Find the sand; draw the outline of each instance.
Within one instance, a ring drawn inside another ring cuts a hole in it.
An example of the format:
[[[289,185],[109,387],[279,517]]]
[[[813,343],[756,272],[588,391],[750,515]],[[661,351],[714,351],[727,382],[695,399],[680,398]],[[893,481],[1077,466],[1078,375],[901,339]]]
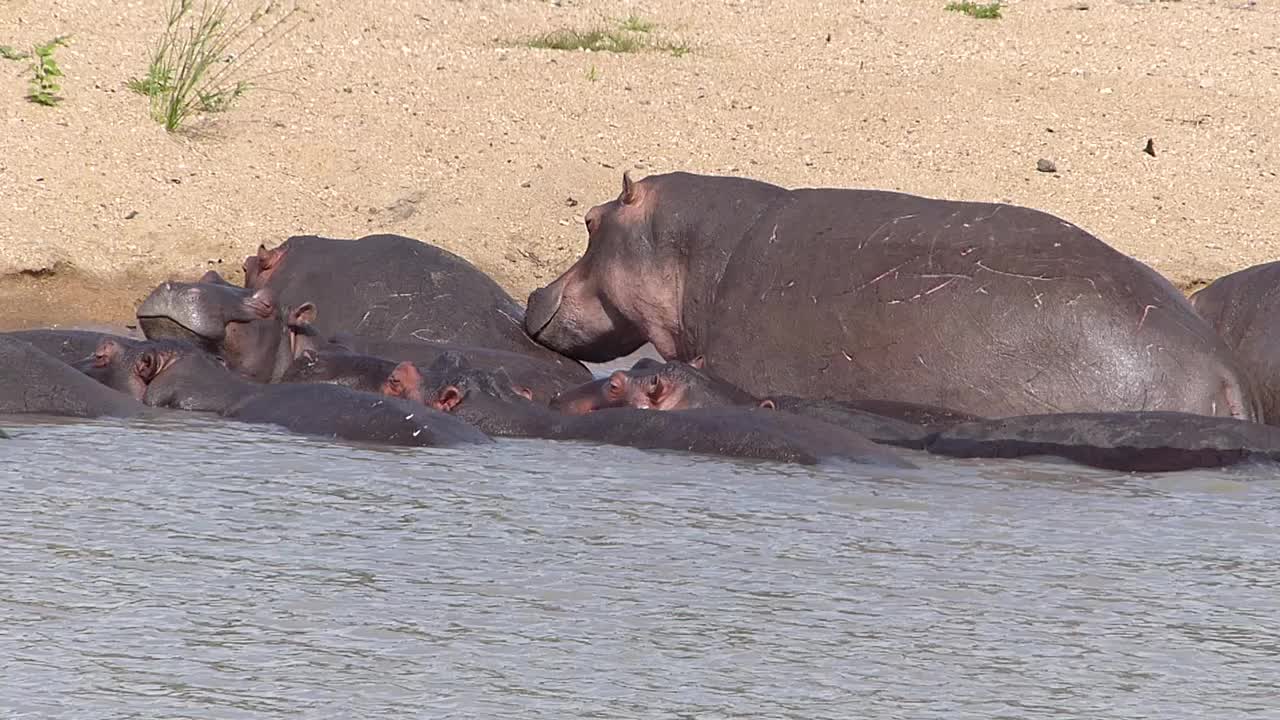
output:
[[[1056,213],[1157,269],[1184,289],[1280,255],[1277,138],[1280,134],[1280,5],[1265,1],[1026,0],[1007,4],[1000,20],[977,20],[943,9],[946,0],[714,0],[710,2],[430,1],[305,2],[303,21],[262,58],[258,70],[281,69],[225,112],[201,116],[183,133],[171,135],[148,117],[147,101],[124,86],[143,72],[163,24],[164,0],[0,0],[0,43],[22,48],[63,33],[73,36],[58,52],[66,100],[52,109],[25,101],[27,63],[0,60],[0,327],[128,322],[138,301],[162,278],[194,278],[211,268],[238,282],[243,256],[299,233],[354,237],[376,232],[400,233],[442,246],[471,260],[520,299],[569,265],[585,247],[584,211],[617,195],[623,169],[636,176],[677,170],[743,175],[788,186],[868,187],[950,198],[1018,203]],[[689,53],[531,50],[521,40],[548,31],[608,24],[632,15],[651,21],[660,42],[688,43]],[[1037,171],[1041,158],[1054,162],[1056,173]]]

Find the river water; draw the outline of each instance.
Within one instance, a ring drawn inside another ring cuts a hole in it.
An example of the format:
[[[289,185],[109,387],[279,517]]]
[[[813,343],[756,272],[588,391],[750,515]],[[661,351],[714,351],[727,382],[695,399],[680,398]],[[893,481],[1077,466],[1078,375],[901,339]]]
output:
[[[0,653],[4,718],[984,718],[1280,718],[1280,473],[1269,467],[1131,477],[1049,463],[922,460],[921,472],[802,467],[543,441],[506,441],[478,450],[382,449],[331,443],[208,418],[64,421],[0,418],[13,439],[0,441]]]

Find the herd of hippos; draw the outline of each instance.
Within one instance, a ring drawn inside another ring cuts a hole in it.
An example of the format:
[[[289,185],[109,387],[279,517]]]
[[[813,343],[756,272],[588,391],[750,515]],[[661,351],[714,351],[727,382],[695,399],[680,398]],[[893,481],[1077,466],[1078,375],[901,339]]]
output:
[[[625,173],[618,197],[585,213],[588,247],[575,263],[521,306],[487,276],[457,255],[401,235],[373,235],[353,240],[298,235],[245,259],[243,288],[210,271],[196,282],[163,282],[136,309],[142,336],[50,328],[0,333],[0,414],[131,417],[169,411],[203,412],[326,438],[403,445],[449,446],[492,442],[493,437],[546,438],[803,463],[842,461],[906,468],[925,455],[998,458],[1049,456],[1114,470],[1155,472],[1280,459],[1280,261],[1226,275],[1188,298],[1161,275],[1067,221],[1030,208],[855,189],[789,189],[749,179],[677,172],[633,180]],[[625,357],[650,343],[659,356],[597,379],[585,365]]]

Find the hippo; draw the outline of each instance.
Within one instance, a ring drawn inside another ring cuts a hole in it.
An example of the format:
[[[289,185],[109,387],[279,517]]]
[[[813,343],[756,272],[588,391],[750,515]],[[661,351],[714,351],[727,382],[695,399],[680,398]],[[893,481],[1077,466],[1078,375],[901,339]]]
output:
[[[524,309],[488,276],[462,258],[433,245],[400,235],[374,234],[351,240],[308,235],[290,237],[272,250],[262,246],[244,261],[245,286],[252,290],[270,288],[281,303],[296,305],[312,301],[319,309],[318,331],[328,338],[341,331],[371,339],[488,348],[532,356],[546,361],[573,363],[530,340],[522,329]]]
[[[806,418],[751,408],[718,407],[657,413],[629,408],[614,408],[597,411],[588,416],[562,415],[513,391],[510,379],[503,374],[470,368],[459,355],[443,355],[434,371],[445,378],[438,388],[424,397],[411,394],[421,384],[412,379],[412,365],[400,366],[411,373],[401,385],[410,396],[434,408],[457,415],[490,435],[602,443],[646,449],[662,449],[731,457],[761,459],[812,465],[832,461],[900,468],[915,468],[911,462],[849,430]]]
[[[251,291],[228,283],[211,271],[195,283],[167,281],[155,288],[139,306],[136,313],[141,328],[148,340],[177,339],[188,341],[225,359],[231,369],[256,382],[277,382],[301,350],[316,345],[315,336],[297,331],[313,313],[315,307],[306,301],[294,307],[280,306],[270,289]]]
[[[394,445],[442,447],[492,442],[490,437],[449,415],[406,400],[330,384],[256,384],[232,372],[223,359],[185,341],[169,339],[122,345],[108,338],[96,349],[93,361],[94,377],[149,406],[216,413],[224,417],[247,423],[276,425],[301,434]]]
[[[1251,267],[1223,276],[1190,296],[1190,302],[1197,312],[1210,324],[1233,351],[1253,381],[1261,402],[1266,421],[1273,424],[1280,424],[1280,260]]]
[[[1165,410],[1258,420],[1261,408],[1233,354],[1177,289],[1153,270],[1066,221],[1038,210],[1001,203],[954,201],[879,190],[824,188],[789,189],[751,179],[675,172],[633,180],[624,172],[620,196],[586,212],[587,250],[555,281],[529,295],[524,326],[531,337],[552,350],[583,361],[602,362],[627,354],[649,341],[667,361],[705,356],[707,370],[750,393],[838,400],[866,397],[943,407],[983,417],[1049,412]]]
[[[577,362],[561,357],[546,358],[482,347],[455,346],[426,342],[405,342],[369,339],[344,333],[340,333],[331,338],[327,348],[344,352],[379,357],[398,362],[411,361],[424,370],[442,356],[450,353],[465,356],[472,367],[494,371],[503,370],[518,384],[530,390],[539,401],[546,402],[556,393],[578,385],[591,379],[591,372]]]
[[[1165,472],[1201,468],[1218,468],[1248,461],[1280,461],[1280,428],[1243,420],[1166,411],[1132,412],[1043,414],[993,419],[955,425],[936,434],[925,445],[929,453],[961,458],[1010,458],[1052,456],[1103,469],[1139,472]]]
[[[40,328],[0,333],[0,337],[7,337],[27,342],[39,350],[68,364],[73,364],[91,355],[103,338],[112,338],[123,344],[134,342],[136,338],[119,334],[77,329],[67,329]]]
[[[571,414],[582,414],[610,407],[631,407],[639,409],[670,410],[708,407],[753,406],[801,415],[844,427],[864,435],[875,442],[921,450],[934,430],[956,422],[976,420],[981,418],[940,408],[888,401],[864,400],[843,402],[784,396],[757,398],[729,383],[704,373],[701,357],[687,363],[676,361],[662,364],[640,361],[629,371],[616,371],[607,378],[572,389],[553,397],[550,407]]]
[[[133,398],[104,386],[83,375],[70,365],[38,349],[31,344],[9,336],[0,336],[0,414],[37,414],[85,418],[108,417],[131,417],[143,414],[147,408]]]

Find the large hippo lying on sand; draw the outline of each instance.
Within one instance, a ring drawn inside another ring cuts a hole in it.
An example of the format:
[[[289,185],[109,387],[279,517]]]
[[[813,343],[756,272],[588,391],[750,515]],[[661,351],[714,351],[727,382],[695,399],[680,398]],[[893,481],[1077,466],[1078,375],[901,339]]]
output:
[[[271,251],[261,246],[257,254],[244,260],[246,287],[252,290],[268,288],[280,303],[291,306],[314,303],[318,310],[317,331],[326,338],[341,333],[378,340],[437,343],[444,345],[482,347],[532,355],[548,362],[577,364],[531,341],[522,329],[523,309],[497,283],[466,260],[435,246],[399,235],[381,234],[350,240],[310,236],[292,236]]]
[[[1250,267],[1222,277],[1192,295],[1189,300],[1199,314],[1207,320],[1234,352],[1253,380],[1268,422],[1280,425],[1280,261]]]
[[[620,196],[587,212],[588,247],[582,257],[554,282],[530,295],[525,329],[542,344],[577,359],[601,362],[632,352],[648,340],[666,360],[705,356],[708,370],[751,393],[837,399],[872,397],[939,406],[986,417],[1047,412],[1126,410],[1166,410],[1257,419],[1258,404],[1230,350],[1166,279],[1083,230],[1045,212],[1003,204],[950,201],[882,191],[842,189],[788,189],[748,179],[673,173],[632,181],[625,175]]]
[[[138,306],[138,322],[149,339],[182,338],[226,359],[230,368],[258,382],[280,382],[304,350],[313,350],[320,354],[373,354],[393,361],[408,360],[428,364],[445,352],[461,352],[476,365],[494,369],[503,368],[544,399],[558,391],[590,379],[590,372],[579,363],[543,349],[533,354],[478,347],[445,346],[423,341],[402,342],[379,340],[341,333],[339,338],[326,337],[321,333],[323,313],[316,304],[306,300],[294,305],[282,304],[274,291],[265,287],[256,290],[236,287],[211,271],[195,283],[163,282]]]

